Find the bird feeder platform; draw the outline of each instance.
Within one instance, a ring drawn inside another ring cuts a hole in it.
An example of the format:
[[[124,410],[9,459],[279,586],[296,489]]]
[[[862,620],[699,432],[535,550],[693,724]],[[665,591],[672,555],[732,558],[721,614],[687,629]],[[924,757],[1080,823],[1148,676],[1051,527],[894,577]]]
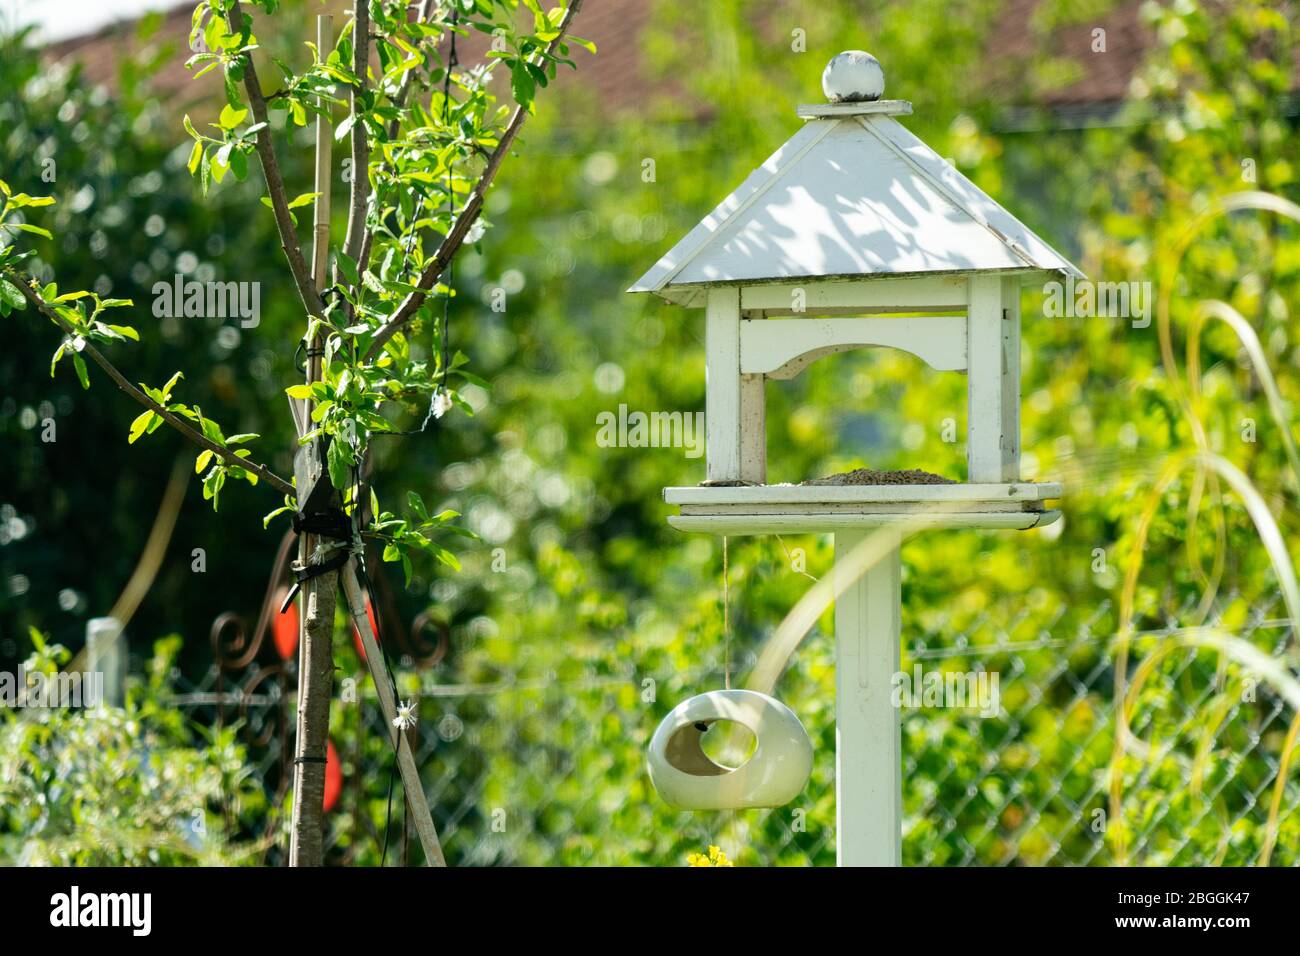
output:
[[[859,485],[791,484],[767,485],[710,485],[664,488],[664,501],[680,507],[680,514],[668,517],[669,525],[683,531],[733,535],[836,532],[896,524],[924,528],[972,528],[1024,530],[1049,525],[1058,519],[1061,512],[1046,507],[1046,502],[1062,495],[1060,483],[1016,482],[1012,483],[947,483]]]

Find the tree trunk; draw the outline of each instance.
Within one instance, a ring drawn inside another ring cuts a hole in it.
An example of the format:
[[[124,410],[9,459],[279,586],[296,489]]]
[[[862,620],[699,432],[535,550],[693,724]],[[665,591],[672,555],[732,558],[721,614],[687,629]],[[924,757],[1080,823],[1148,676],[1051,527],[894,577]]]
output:
[[[296,745],[290,866],[319,866],[323,865],[325,760],[328,743],[329,712],[333,678],[332,635],[336,602],[337,572],[330,572],[306,582],[303,589],[302,639],[300,649]]]
[[[306,581],[302,590],[301,638],[299,653],[299,680],[293,810],[290,855],[290,866],[323,866],[325,761],[328,747],[329,712],[333,677],[332,642],[338,582],[338,572],[329,572]],[[313,227],[312,276],[317,293],[325,287],[328,256],[331,195],[331,128],[328,112],[316,119],[315,174],[316,193]],[[318,332],[307,345],[306,384],[321,380],[321,339]],[[332,17],[328,14],[317,15],[317,50],[328,50],[333,44]],[[313,535],[300,535],[299,561],[305,565],[320,540]],[[312,401],[303,402],[302,428],[309,428]]]

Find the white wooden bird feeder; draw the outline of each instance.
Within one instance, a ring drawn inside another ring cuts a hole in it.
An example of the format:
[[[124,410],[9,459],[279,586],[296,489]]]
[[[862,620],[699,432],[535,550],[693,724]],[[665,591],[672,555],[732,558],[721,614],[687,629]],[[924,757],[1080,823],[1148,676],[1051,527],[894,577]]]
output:
[[[669,522],[681,530],[728,534],[835,532],[837,552],[846,552],[874,527],[892,525],[1025,529],[1049,523],[1060,515],[1045,503],[1060,496],[1059,484],[1020,481],[1020,287],[1082,273],[896,120],[912,112],[909,102],[880,99],[885,78],[876,59],[858,50],[835,56],[822,78],[829,103],[796,108],[805,124],[628,291],[653,293],[675,304],[706,310],[706,481],[698,487],[665,488],[665,499],[681,509]],[[766,484],[765,381],[793,378],[817,358],[860,347],[888,347],[911,353],[936,370],[967,375],[967,481],[944,484]],[[897,548],[843,593],[837,603],[837,784],[839,861],[843,864],[895,865],[900,859],[901,760],[898,715],[890,703],[890,679],[898,669],[900,594]]]

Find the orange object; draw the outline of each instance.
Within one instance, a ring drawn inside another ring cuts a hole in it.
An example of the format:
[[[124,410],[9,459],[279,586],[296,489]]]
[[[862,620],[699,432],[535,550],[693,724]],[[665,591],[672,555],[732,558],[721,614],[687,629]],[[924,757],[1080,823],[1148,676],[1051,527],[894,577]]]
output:
[[[353,621],[354,646],[361,660],[365,662],[367,658],[359,630]],[[367,615],[372,631],[375,634],[377,643],[379,639],[379,633],[374,612],[373,607],[369,599],[366,599],[366,609]]]
[[[283,613],[276,613],[272,620],[273,639],[277,652],[283,661],[287,661],[294,656],[298,644],[300,624],[296,601]],[[275,598],[277,608],[282,605],[288,593],[288,587],[282,587]]]
[[[331,811],[337,804],[341,794],[343,785],[343,775],[339,755],[332,740],[327,740],[327,754],[325,772],[323,810],[327,812]]]

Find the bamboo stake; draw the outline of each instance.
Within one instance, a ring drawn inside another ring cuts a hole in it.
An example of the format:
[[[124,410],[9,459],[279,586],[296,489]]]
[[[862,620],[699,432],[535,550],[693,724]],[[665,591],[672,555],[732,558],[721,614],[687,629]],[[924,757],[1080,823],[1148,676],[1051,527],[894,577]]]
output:
[[[446,863],[424,791],[415,757],[406,734],[393,724],[397,714],[397,703],[393,689],[394,685],[382,650],[372,629],[366,609],[366,601],[357,576],[356,559],[352,557],[341,571],[341,577],[350,615],[361,637],[367,664],[379,698],[386,724],[392,734],[406,799],[425,855],[427,865],[445,867]]]
[[[329,711],[333,677],[332,636],[338,574],[331,572],[307,580],[301,592],[301,636],[290,866],[320,866],[323,862],[325,758],[328,744]],[[312,265],[315,290],[319,293],[325,286],[329,243],[331,142],[331,126],[327,114],[317,118],[315,152],[315,192]],[[318,332],[308,344],[306,383],[311,384],[321,379],[320,337]],[[322,57],[333,45],[331,15],[317,16],[317,48]],[[305,565],[316,550],[318,537],[305,534],[300,536],[299,561]],[[313,403],[305,400],[303,421],[309,421]]]

